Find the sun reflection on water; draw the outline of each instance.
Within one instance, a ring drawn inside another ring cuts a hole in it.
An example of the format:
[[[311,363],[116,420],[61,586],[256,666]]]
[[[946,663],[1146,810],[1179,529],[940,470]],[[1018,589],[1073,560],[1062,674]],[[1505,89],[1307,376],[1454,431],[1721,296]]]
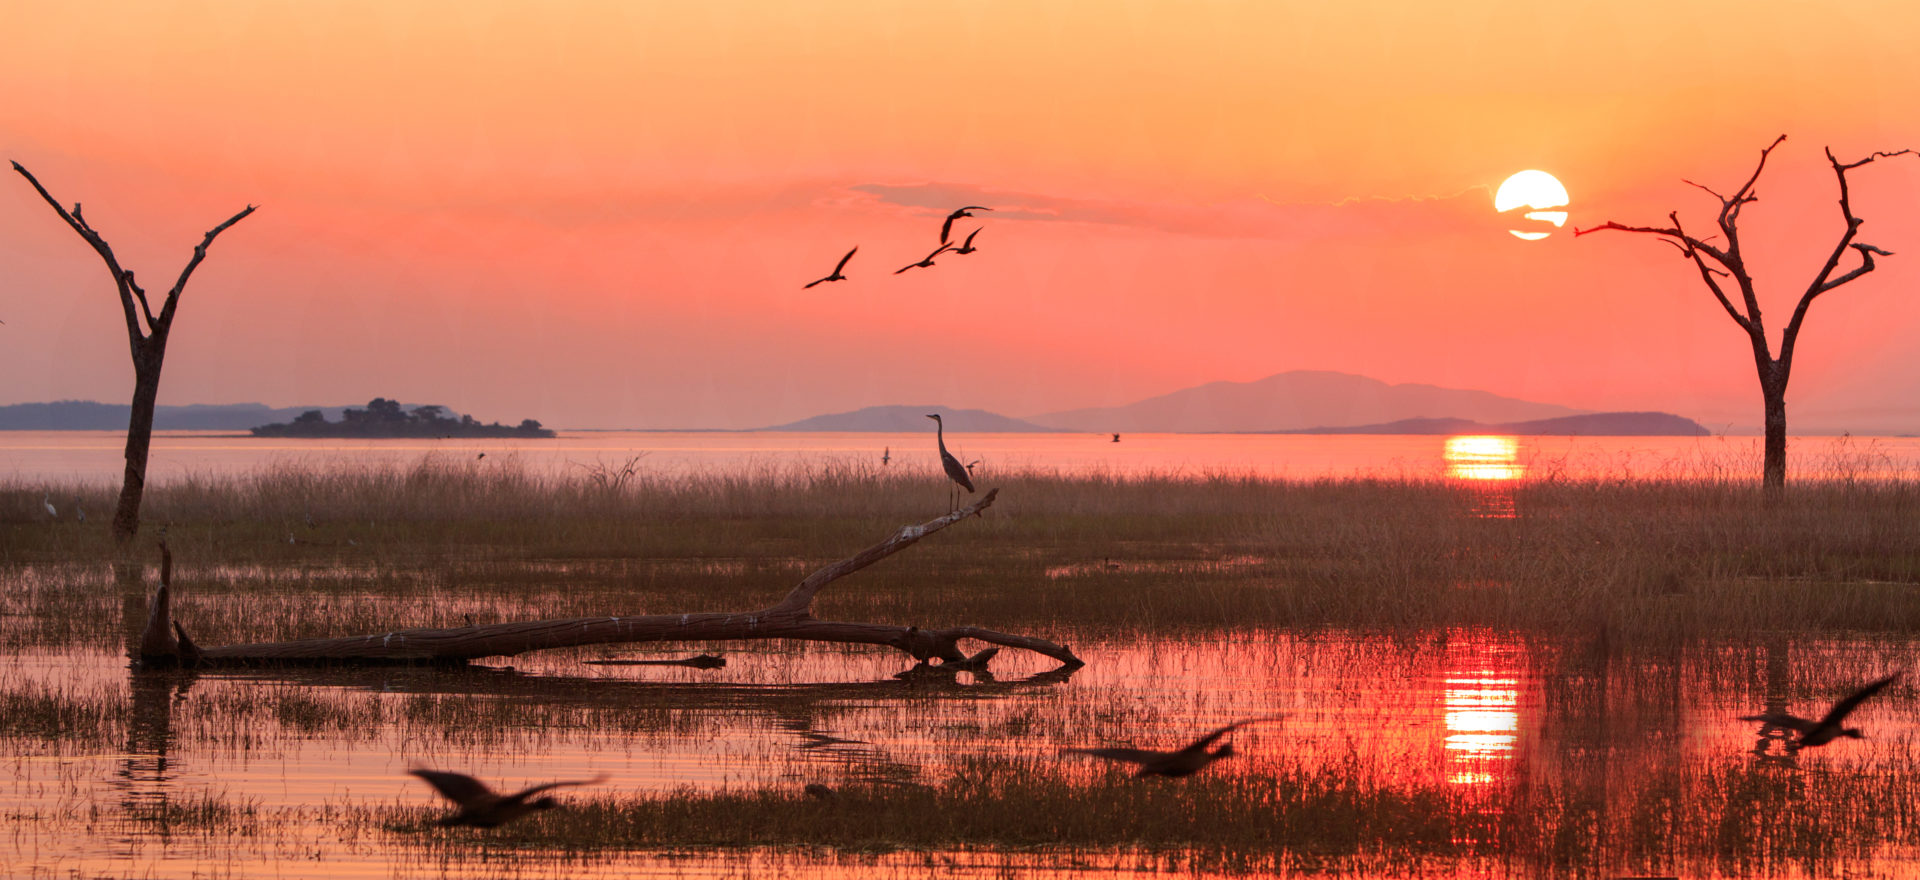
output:
[[[1448,780],[1456,784],[1475,785],[1491,783],[1510,776],[1519,733],[1519,677],[1516,657],[1511,656],[1514,646],[1470,642],[1448,651],[1450,655],[1442,691],[1445,733],[1444,743]]]
[[[1447,467],[1447,474],[1450,478],[1483,481],[1497,481],[1516,480],[1524,475],[1524,466],[1517,462],[1519,444],[1516,437],[1467,435],[1450,437],[1445,441],[1444,457]]]

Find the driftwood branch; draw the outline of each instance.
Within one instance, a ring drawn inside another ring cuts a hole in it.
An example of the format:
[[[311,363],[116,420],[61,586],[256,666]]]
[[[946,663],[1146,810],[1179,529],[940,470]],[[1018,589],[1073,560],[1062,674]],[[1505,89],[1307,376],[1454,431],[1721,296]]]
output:
[[[200,665],[241,665],[253,663],[457,663],[484,657],[512,656],[529,651],[600,644],[790,639],[892,646],[922,661],[937,659],[945,663],[985,662],[962,652],[957,643],[966,639],[1036,652],[1075,668],[1084,664],[1066,647],[1041,639],[967,626],[927,630],[912,626],[818,620],[811,615],[811,600],[825,585],[885,558],[950,525],[980,513],[997,499],[997,488],[968,507],[918,525],[907,525],[885,540],[810,574],[777,604],[751,612],[623,615],[514,622],[450,628],[415,628],[352,637],[193,648]],[[151,665],[181,664],[191,640],[164,635],[173,627],[166,598],[169,578],[165,578],[152,608],[140,659]]]

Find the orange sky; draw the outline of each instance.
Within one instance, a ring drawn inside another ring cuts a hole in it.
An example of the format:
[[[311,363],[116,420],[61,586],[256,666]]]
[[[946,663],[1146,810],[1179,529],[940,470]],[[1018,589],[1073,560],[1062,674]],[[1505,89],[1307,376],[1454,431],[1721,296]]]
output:
[[[1209,380],[1250,380],[1288,369],[1331,369],[1600,409],[1669,409],[1721,428],[1758,423],[1759,396],[1745,340],[1669,247],[1623,234],[1518,242],[1491,209],[1491,187],[1525,167],[1554,172],[1573,194],[1573,223],[1654,222],[1674,208],[1704,227],[1715,204],[1681,178],[1733,190],[1774,135],[1788,133],[1743,229],[1775,328],[1838,234],[1824,144],[1845,157],[1920,144],[1920,9],[1909,3],[1382,3],[550,3],[439,3],[10,4],[0,45],[0,158],[17,159],[88,216],[150,290],[166,287],[204,231],[250,202],[262,209],[221,238],[186,293],[162,384],[161,402],[359,403],[379,395],[567,427],[750,427],[887,402],[979,407],[1013,415],[1126,402]],[[1863,239],[1900,254],[1813,308],[1788,396],[1795,429],[1919,430],[1920,161],[1908,156],[1854,173]],[[0,200],[0,403],[73,398],[125,402],[132,386],[118,304],[100,261],[16,175],[4,176]],[[945,207],[988,203],[977,253],[894,277],[935,245]],[[801,290],[856,243],[849,281]]]

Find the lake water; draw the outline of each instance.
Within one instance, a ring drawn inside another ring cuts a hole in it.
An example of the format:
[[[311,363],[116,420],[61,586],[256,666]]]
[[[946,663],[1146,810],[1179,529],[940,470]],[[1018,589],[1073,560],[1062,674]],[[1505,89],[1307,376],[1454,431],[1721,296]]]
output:
[[[1452,438],[1439,436],[1178,434],[1128,434],[1116,443],[1108,434],[948,434],[948,444],[956,457],[985,471],[1031,470],[1122,474],[1233,472],[1294,479],[1348,476],[1510,478],[1522,476],[1627,479],[1698,477],[1758,478],[1761,456],[1760,437],[1554,437]],[[165,484],[192,475],[217,476],[288,463],[315,468],[416,462],[426,455],[508,462],[557,473],[624,467],[629,461],[652,473],[674,474],[755,469],[794,470],[849,463],[939,471],[931,433],[639,432],[569,432],[549,440],[291,440],[186,432],[156,432],[148,479]],[[104,431],[0,431],[0,472],[19,480],[118,483],[123,466],[124,433]],[[1789,475],[1884,479],[1920,476],[1920,438],[1806,437],[1790,440]]]

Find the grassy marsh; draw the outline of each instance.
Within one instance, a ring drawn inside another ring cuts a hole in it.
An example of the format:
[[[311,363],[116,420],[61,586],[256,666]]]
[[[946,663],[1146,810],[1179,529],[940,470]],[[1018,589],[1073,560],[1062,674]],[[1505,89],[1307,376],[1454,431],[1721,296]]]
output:
[[[1227,476],[994,475],[1002,498],[990,511],[824,591],[815,613],[843,619],[984,626],[1069,641],[1095,662],[1068,682],[1022,680],[1038,670],[1010,660],[999,681],[897,682],[898,654],[820,646],[721,646],[736,663],[715,673],[652,668],[597,673],[575,661],[621,649],[586,649],[518,660],[524,670],[320,670],[202,675],[126,674],[117,655],[153,581],[152,533],[164,522],[176,557],[176,613],[204,644],[353,634],[409,626],[616,613],[751,609],[773,602],[809,571],[944,510],[945,488],[928,477],[853,466],[675,478],[538,475],[513,465],[428,458],[417,465],[319,471],[292,467],[153,488],[133,579],[118,571],[103,515],[86,525],[34,516],[43,491],[106,511],[106,487],[0,484],[0,642],[17,667],[0,673],[0,763],[13,762],[16,837],[44,847],[84,826],[90,835],[200,852],[220,873],[265,873],[277,852],[352,859],[432,876],[513,853],[553,866],[612,865],[634,853],[783,851],[802,864],[907,851],[940,858],[992,851],[1016,871],[1081,863],[1167,872],[1582,876],[1604,872],[1830,876],[1912,862],[1920,847],[1914,687],[1903,682],[1869,712],[1875,737],[1788,762],[1746,753],[1754,738],[1729,718],[1776,698],[1803,709],[1904,661],[1920,619],[1920,484],[1832,478],[1797,482],[1777,505],[1742,480],[1535,480],[1487,485],[1436,479],[1261,480]],[[485,834],[428,828],[439,807],[401,772],[424,760],[532,782],[614,766],[628,778],[566,797],[573,808]],[[1168,742],[1233,716],[1294,712],[1285,734],[1253,742],[1245,759],[1182,783],[1140,782],[1097,763],[1054,758],[1062,745]],[[799,796],[808,780],[840,789],[832,803]],[[1460,735],[1501,740],[1485,752],[1457,749]],[[260,860],[218,861],[238,839]]]

